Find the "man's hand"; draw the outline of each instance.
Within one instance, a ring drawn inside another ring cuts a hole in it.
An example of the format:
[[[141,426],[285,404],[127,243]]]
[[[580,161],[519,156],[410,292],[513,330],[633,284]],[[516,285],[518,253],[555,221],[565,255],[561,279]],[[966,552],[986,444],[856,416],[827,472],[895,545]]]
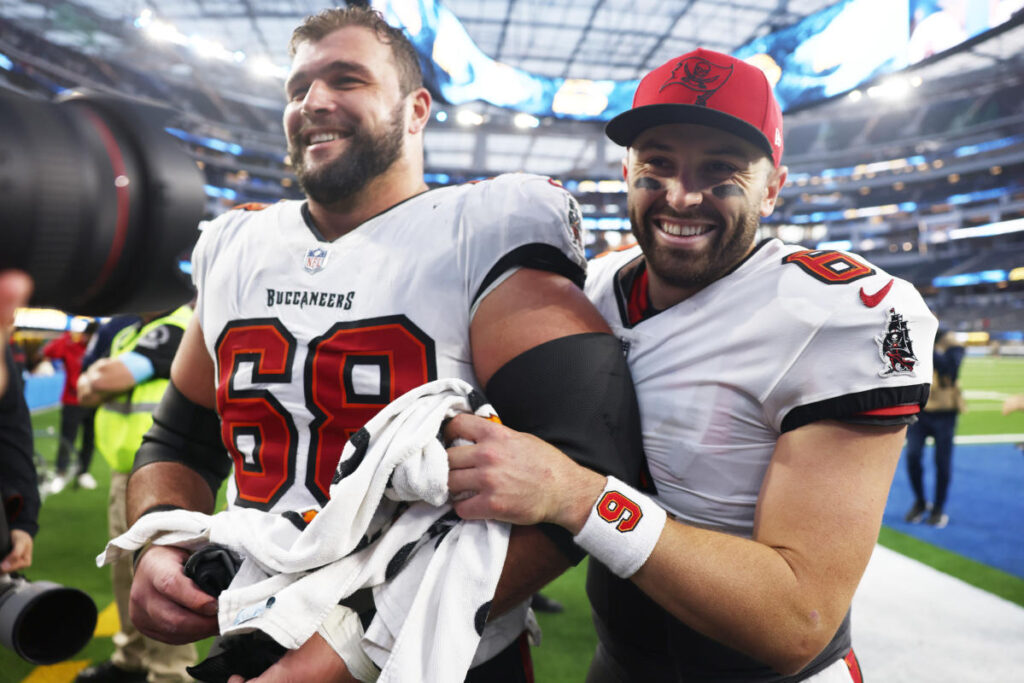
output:
[[[1024,411],[1024,394],[1020,394],[1011,396],[1005,400],[1002,406],[1002,415],[1006,416],[1016,411]]]
[[[354,678],[348,671],[343,661],[319,634],[315,634],[296,650],[289,651],[277,662],[256,678],[248,680],[252,683],[306,683],[313,681],[320,683],[357,683],[358,679]],[[247,680],[239,675],[233,675],[228,679],[228,683],[243,683]]]
[[[136,384],[136,380],[128,366],[118,358],[101,358],[95,362],[84,372],[80,375],[76,388],[80,405],[88,407],[97,406],[114,396],[130,390]]]
[[[495,519],[521,525],[529,525],[545,522],[559,524],[575,534],[584,526],[591,506],[604,488],[605,477],[576,463],[556,448],[529,434],[521,433],[477,416],[464,414],[455,417],[447,425],[445,435],[449,442],[462,437],[473,444],[449,447],[449,488],[456,512],[464,519]]]
[[[144,552],[137,565],[131,588],[130,609],[131,620],[138,630],[145,635],[169,644],[186,644],[214,635],[219,632],[217,617],[217,600],[200,589],[183,572],[183,566],[189,555],[185,549],[168,546],[153,546]]]
[[[83,372],[79,377],[76,384],[76,388],[79,404],[85,407],[95,407],[102,403],[102,397],[94,391],[89,378],[88,372]],[[95,362],[101,362],[107,359],[101,359]]]
[[[20,529],[13,529],[10,533],[12,545],[12,550],[0,563],[0,573],[8,573],[29,567],[32,563],[33,543],[33,539],[30,534]]]

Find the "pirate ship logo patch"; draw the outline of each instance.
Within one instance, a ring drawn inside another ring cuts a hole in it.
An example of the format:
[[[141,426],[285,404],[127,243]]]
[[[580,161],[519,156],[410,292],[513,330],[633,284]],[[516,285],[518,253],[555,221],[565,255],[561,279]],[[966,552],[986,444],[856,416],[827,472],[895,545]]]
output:
[[[913,345],[907,324],[902,315],[896,312],[894,308],[889,308],[884,333],[874,339],[879,344],[879,353],[883,366],[879,372],[879,376],[886,377],[901,375],[914,375],[914,369],[918,361],[913,349]]]
[[[696,105],[707,106],[707,100],[729,80],[733,70],[732,66],[724,66],[715,64],[701,57],[694,56],[679,62],[673,70],[670,76],[658,91],[660,92],[670,85],[681,85],[697,93]]]

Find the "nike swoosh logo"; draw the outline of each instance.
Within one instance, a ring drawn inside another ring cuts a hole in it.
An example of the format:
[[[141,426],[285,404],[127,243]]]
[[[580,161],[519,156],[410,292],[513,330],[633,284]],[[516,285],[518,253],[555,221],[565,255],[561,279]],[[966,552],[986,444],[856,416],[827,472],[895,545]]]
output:
[[[894,279],[890,279],[886,285],[874,294],[867,294],[861,286],[859,294],[862,301],[867,307],[871,308],[876,306],[883,300],[890,290],[894,282]]]

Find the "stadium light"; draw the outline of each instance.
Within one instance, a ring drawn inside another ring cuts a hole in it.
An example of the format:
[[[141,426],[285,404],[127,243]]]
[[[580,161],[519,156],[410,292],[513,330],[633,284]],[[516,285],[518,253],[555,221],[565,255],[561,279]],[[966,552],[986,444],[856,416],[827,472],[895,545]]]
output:
[[[1013,232],[1024,231],[1024,218],[1016,219],[977,226],[953,229],[949,231],[949,236],[951,240],[977,237],[991,236]]]
[[[278,66],[272,62],[270,58],[264,55],[259,55],[248,60],[248,66],[250,73],[260,78],[274,78],[283,79],[287,74],[287,69]]]
[[[148,37],[154,41],[174,43],[180,45],[184,45],[188,43],[188,38],[181,33],[172,25],[160,20],[152,19],[145,24],[143,29]]]
[[[819,242],[816,246],[817,249],[822,250],[839,250],[844,251],[852,249],[853,245],[850,240],[834,240],[832,241],[827,241]]]
[[[539,127],[540,121],[538,118],[526,113],[517,113],[513,120],[515,127],[522,129],[527,129]]]
[[[478,126],[482,124],[485,118],[480,114],[470,110],[464,109],[457,112],[456,119],[459,124],[463,126]]]
[[[897,100],[906,98],[910,93],[912,86],[908,79],[896,77],[888,79],[877,86],[872,86],[868,88],[867,93],[869,97],[890,100]]]
[[[212,59],[217,59],[225,61],[234,61],[234,55],[218,42],[203,37],[197,34],[193,34],[188,38],[189,45],[196,54],[202,57]]]

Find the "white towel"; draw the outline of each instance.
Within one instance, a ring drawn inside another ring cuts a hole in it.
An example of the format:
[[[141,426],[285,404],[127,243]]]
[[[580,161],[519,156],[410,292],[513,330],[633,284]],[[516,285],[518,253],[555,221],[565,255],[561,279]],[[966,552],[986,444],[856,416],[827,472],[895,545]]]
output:
[[[375,416],[344,448],[335,478],[328,503],[302,531],[286,516],[239,508],[210,516],[183,510],[145,514],[128,532],[111,541],[96,562],[101,566],[149,541],[195,549],[209,542],[224,545],[243,556],[243,564],[228,589],[219,596],[218,617],[222,635],[259,629],[292,650],[306,641],[337,602],[360,588],[373,587],[379,613],[367,631],[367,651],[382,667],[381,680],[462,681],[477,647],[484,618],[504,562],[509,532],[508,524],[459,520],[447,502],[447,455],[437,436],[443,420],[463,411],[486,416],[494,415],[489,405],[471,408],[472,387],[461,380],[447,379],[426,384],[400,397]]]

